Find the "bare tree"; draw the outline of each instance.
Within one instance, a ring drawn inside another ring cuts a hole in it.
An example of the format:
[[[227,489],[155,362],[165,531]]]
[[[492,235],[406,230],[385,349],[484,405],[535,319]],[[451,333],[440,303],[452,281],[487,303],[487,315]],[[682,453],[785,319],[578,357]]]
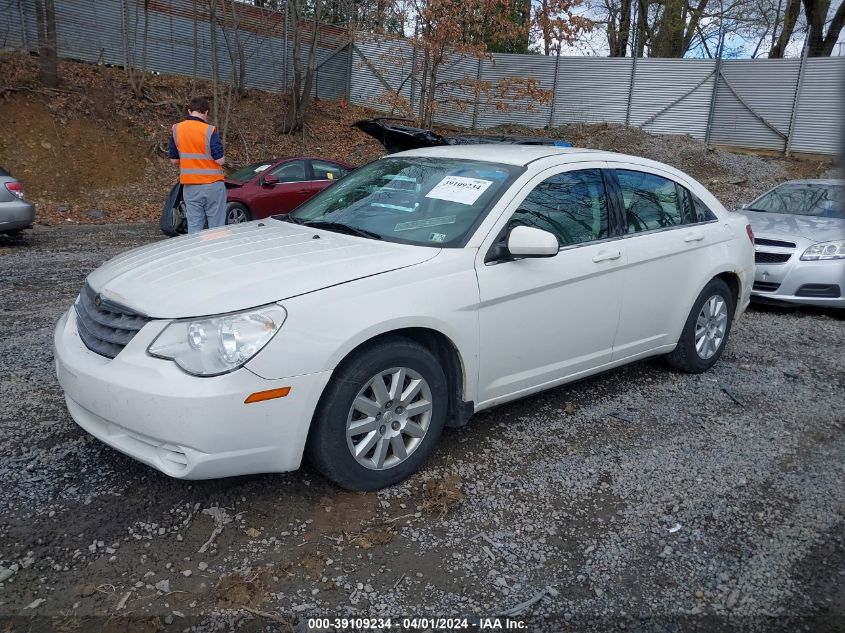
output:
[[[40,73],[40,80],[47,87],[56,88],[59,84],[57,53],[57,39],[54,0],[36,0],[35,4],[37,27]]]
[[[652,26],[650,37],[650,52],[653,57],[683,57],[689,49],[705,11],[709,0],[699,0],[695,2],[684,0],[662,0],[662,8]]]
[[[124,35],[127,41],[124,42],[125,48],[127,52],[126,69],[132,91],[137,99],[142,99],[144,96],[144,86],[146,75],[149,22],[149,0],[144,0],[143,5],[143,24],[141,48],[141,63],[139,68],[136,63],[135,52],[137,48],[138,18],[136,5],[136,11],[134,36],[130,46],[128,41],[129,37],[128,25],[124,23]]]
[[[306,0],[288,0],[288,27],[291,32],[293,67],[293,79],[288,97],[287,111],[277,127],[280,132],[290,134],[301,131],[305,124],[305,119],[312,102],[312,92],[316,70],[316,55],[321,13],[321,0],[313,0],[313,19],[310,25],[310,34],[305,31],[307,22],[304,18],[306,7]],[[307,57],[303,66],[303,55]]]
[[[607,14],[606,23],[606,30],[610,57],[626,57],[628,45],[631,34],[631,17],[633,4],[632,0],[603,0],[603,7]]]
[[[800,12],[801,6],[801,0],[786,0],[786,5],[784,13],[780,33],[775,40],[775,34],[773,31],[773,43],[769,53],[769,58],[783,58],[787,47],[792,38]],[[775,31],[778,29],[776,25]]]
[[[807,56],[830,56],[842,30],[845,25],[845,1],[839,0],[839,5],[828,21],[831,5],[831,0],[802,0],[808,25],[807,44]]]

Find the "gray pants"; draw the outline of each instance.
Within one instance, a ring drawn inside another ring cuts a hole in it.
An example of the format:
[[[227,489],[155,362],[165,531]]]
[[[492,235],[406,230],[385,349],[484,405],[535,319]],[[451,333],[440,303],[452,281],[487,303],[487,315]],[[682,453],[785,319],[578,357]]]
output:
[[[223,180],[211,184],[189,185],[183,185],[183,197],[186,209],[188,233],[194,233],[207,228],[213,228],[224,226],[226,222],[227,195]]]

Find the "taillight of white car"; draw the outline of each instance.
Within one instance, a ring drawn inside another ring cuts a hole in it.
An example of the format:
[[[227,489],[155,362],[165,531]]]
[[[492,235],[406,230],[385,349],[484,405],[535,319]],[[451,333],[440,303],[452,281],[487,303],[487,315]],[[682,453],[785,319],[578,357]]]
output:
[[[750,224],[746,224],[746,231],[749,239],[753,247],[754,243],[754,234],[752,228]]]
[[[19,182],[10,182],[5,184],[6,189],[15,196],[20,199],[24,199],[24,192],[22,184]]]

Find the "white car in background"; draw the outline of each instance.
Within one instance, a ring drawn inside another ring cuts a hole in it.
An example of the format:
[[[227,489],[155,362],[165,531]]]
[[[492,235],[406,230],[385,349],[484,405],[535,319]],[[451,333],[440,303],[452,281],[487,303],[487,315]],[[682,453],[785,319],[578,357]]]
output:
[[[748,304],[754,270],[751,234],[744,216],[729,212],[698,182],[673,168],[649,160],[598,151],[535,146],[476,145],[420,149],[388,156],[359,169],[286,216],[210,230],[129,251],[91,273],[74,306],[60,319],[54,335],[57,372],[71,415],[84,429],[111,446],[174,477],[193,479],[298,469],[304,454],[331,480],[350,489],[369,490],[391,485],[413,474],[430,455],[445,425],[460,426],[475,412],[650,356],[666,355],[671,365],[688,372],[704,372],[720,358],[733,322]]]
[[[756,277],[752,288],[752,297],[761,302],[810,305],[845,308],[845,181],[830,179],[815,179],[790,181],[776,186],[739,210],[750,220],[755,236]]]

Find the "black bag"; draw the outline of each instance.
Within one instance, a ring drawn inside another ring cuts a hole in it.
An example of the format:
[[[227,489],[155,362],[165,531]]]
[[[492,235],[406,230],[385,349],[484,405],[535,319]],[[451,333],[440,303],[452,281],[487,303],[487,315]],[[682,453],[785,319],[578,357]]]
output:
[[[169,237],[186,234],[187,232],[187,226],[186,211],[182,193],[182,185],[178,182],[171,190],[165,202],[160,219],[160,228],[163,233]]]

